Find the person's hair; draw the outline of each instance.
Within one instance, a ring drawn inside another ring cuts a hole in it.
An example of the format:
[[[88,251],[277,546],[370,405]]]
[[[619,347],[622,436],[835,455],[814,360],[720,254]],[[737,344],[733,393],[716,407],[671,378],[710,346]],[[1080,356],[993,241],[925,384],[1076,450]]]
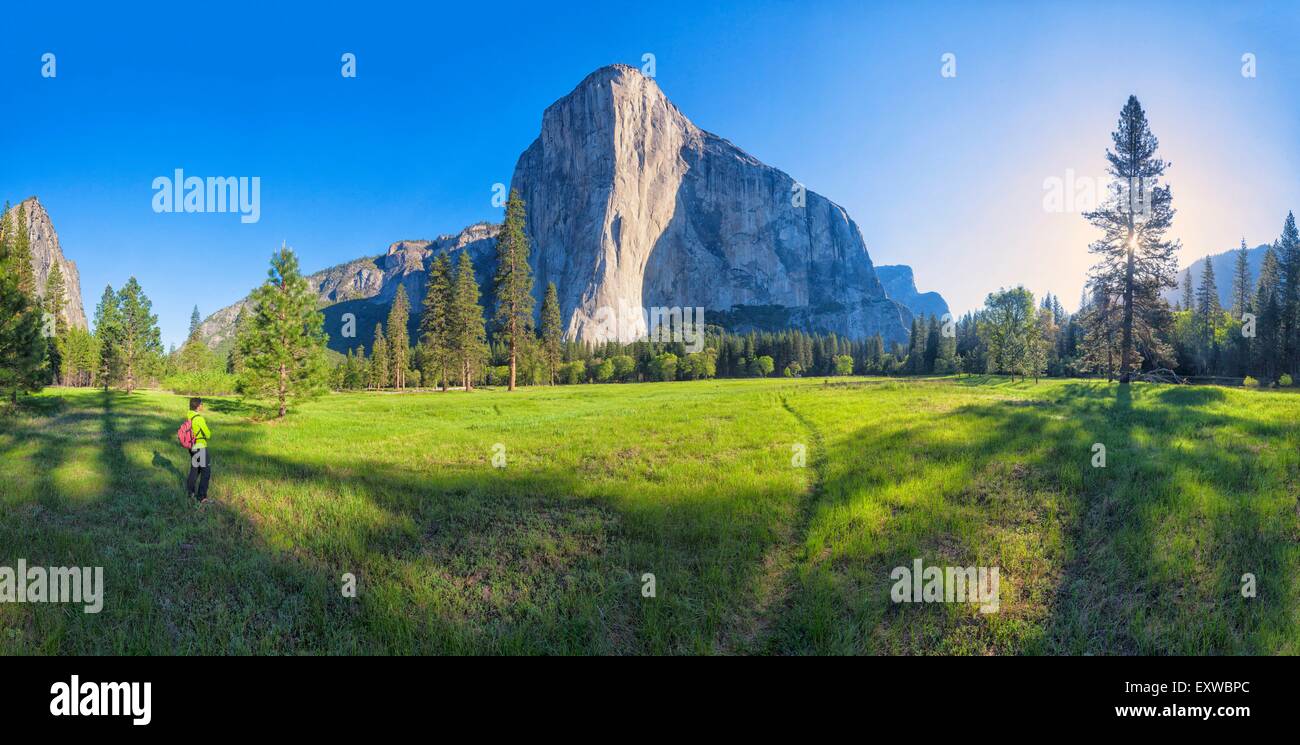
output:
[[[192,410],[197,410],[202,404],[202,399],[198,397],[192,397],[189,402],[189,408]]]

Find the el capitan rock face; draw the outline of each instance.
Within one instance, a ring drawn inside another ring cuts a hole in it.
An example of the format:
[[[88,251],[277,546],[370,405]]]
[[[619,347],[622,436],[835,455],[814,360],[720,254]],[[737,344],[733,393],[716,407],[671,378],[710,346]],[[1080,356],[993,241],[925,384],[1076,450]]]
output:
[[[888,342],[906,342],[912,312],[881,284],[858,229],[843,208],[813,192],[800,189],[790,176],[753,158],[729,142],[694,126],[662,93],[655,82],[629,66],[615,65],[599,69],[544,112],[541,135],[519,158],[511,184],[525,200],[538,312],[548,281],[557,284],[567,337],[581,341],[632,340],[645,336],[645,311],[655,307],[705,308],[707,320],[738,332],[798,328],[860,339],[879,333]],[[480,223],[434,241],[397,241],[384,254],[355,260],[308,276],[323,306],[332,349],[371,348],[375,323],[384,320],[400,283],[412,302],[412,333],[416,329],[431,260],[442,252],[470,251],[487,316],[491,315],[497,225]],[[236,317],[246,300],[218,311],[201,325],[201,337],[213,348],[229,344]],[[357,337],[345,340],[338,334],[343,313],[356,315]]]
[[[58,236],[44,207],[36,197],[30,197],[18,205],[11,207],[10,218],[16,223],[19,213],[19,205],[25,209],[36,291],[43,298],[51,269],[57,262],[64,278],[66,302],[63,311],[68,325],[86,330],[88,326],[83,304],[78,270],[75,263],[64,256]]]
[[[879,333],[888,341],[906,340],[908,312],[889,298],[877,277],[858,228],[841,207],[811,191],[804,191],[785,173],[760,162],[727,141],[696,127],[666,98],[655,82],[630,66],[616,65],[598,70],[544,112],[541,134],[519,159],[512,184],[526,202],[538,297],[551,280],[557,285],[568,336],[583,341],[601,341],[610,333],[609,312],[620,318],[648,307],[703,307],[709,312],[743,320],[749,308],[778,309],[791,326],[859,338]],[[615,338],[628,342],[646,331],[619,323]]]

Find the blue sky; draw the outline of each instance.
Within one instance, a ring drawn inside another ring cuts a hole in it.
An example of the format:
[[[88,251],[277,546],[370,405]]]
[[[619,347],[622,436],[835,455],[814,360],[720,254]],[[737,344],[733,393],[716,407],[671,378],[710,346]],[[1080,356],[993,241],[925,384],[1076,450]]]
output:
[[[412,5],[319,3],[288,9],[231,3],[214,10],[176,3],[93,9],[47,0],[10,9],[0,69],[0,200],[40,196],[80,274],[88,314],[107,283],[117,287],[134,274],[154,301],[167,344],[182,342],[193,304],[205,315],[239,298],[263,279],[270,251],[287,240],[309,271],[384,250],[391,241],[455,232],[472,221],[501,218],[491,201],[493,183],[509,181],[516,158],[537,134],[542,110],[598,66],[655,55],[658,83],[688,117],[849,209],[876,263],[911,263],[921,289],[941,291],[958,312],[977,307],[990,290],[1016,284],[1059,294],[1073,308],[1082,289],[1092,231],[1078,215],[1044,210],[1045,179],[1102,175],[1108,138],[1127,95],[1139,95],[1168,159],[1184,262],[1234,247],[1243,235],[1252,246],[1275,238],[1287,211],[1300,208],[1300,8],[1297,3],[1147,3],[1138,11],[1126,3],[617,3]],[[260,176],[261,220],[246,226],[233,214],[155,214],[151,182],[179,167],[196,176]],[[357,78],[339,75],[343,52],[357,54]],[[41,78],[41,54],[56,54],[57,78]],[[945,52],[956,57],[956,78],[940,75]],[[1255,54],[1256,77],[1243,77],[1241,57]]]

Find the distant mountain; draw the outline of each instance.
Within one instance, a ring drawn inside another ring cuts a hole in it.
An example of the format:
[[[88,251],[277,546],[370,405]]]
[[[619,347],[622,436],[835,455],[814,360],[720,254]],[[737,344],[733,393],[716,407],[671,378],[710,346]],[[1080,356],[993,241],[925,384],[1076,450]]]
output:
[[[57,233],[47,212],[37,197],[33,196],[12,207],[9,214],[15,223],[18,218],[20,206],[25,208],[28,232],[30,239],[31,255],[37,293],[43,298],[48,277],[53,266],[57,263],[64,278],[66,299],[63,311],[65,319],[70,326],[83,329],[88,329],[87,319],[83,305],[79,274],[76,264],[64,256]]]
[[[904,265],[883,265],[875,267],[877,274],[889,297],[905,306],[915,316],[929,316],[942,317],[949,312],[949,307],[941,295],[936,292],[919,293],[915,285],[912,267]]]
[[[1239,248],[1210,256],[1221,306],[1231,309],[1233,285],[1236,268],[1236,259]],[[1179,285],[1177,289],[1168,289],[1162,294],[1170,304],[1181,303],[1183,290],[1182,284],[1187,268],[1191,269],[1194,288],[1198,287],[1204,270],[1205,258],[1194,261],[1189,267],[1181,268],[1178,277]],[[1254,285],[1258,278],[1264,255],[1269,244],[1262,244],[1247,250],[1247,261],[1250,272],[1250,285],[1253,294]]]

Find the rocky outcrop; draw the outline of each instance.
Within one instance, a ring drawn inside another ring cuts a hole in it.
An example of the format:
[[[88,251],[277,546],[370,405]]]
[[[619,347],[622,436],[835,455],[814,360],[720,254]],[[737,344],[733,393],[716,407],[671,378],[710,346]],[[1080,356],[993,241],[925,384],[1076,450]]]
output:
[[[25,211],[36,291],[43,298],[50,271],[55,264],[59,265],[65,284],[65,295],[64,318],[70,326],[83,329],[88,328],[82,297],[79,274],[76,264],[64,256],[58,236],[44,207],[36,197],[31,197],[11,208],[10,217],[15,225],[21,208]]]
[[[877,274],[889,297],[906,307],[913,316],[927,317],[932,316],[941,318],[950,311],[946,302],[938,292],[919,293],[915,285],[912,268],[905,265],[882,265],[875,267]]]
[[[655,82],[630,66],[615,65],[592,72],[576,89],[544,111],[540,136],[520,157],[511,183],[527,204],[527,230],[532,244],[538,296],[552,280],[557,285],[568,336],[583,341],[600,341],[611,336],[627,342],[646,334],[645,324],[626,321],[652,307],[703,307],[716,318],[745,319],[777,316],[800,328],[858,338],[880,333],[887,341],[905,341],[907,312],[888,298],[874,270],[859,230],[842,207],[803,187],[782,171],[765,165],[726,140],[696,127],[666,98]]]

